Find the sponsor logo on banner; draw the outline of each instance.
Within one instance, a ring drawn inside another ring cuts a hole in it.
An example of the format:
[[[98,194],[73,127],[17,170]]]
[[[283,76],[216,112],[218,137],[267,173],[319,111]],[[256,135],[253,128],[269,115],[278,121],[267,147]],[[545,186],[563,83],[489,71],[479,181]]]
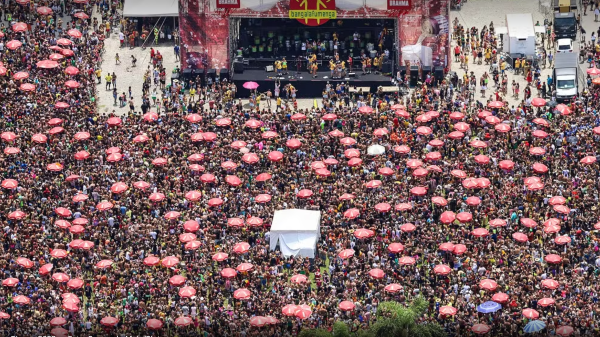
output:
[[[219,8],[229,9],[232,8],[240,8],[240,1],[242,0],[216,0],[216,7]]]
[[[387,0],[387,8],[390,10],[408,10],[411,8],[411,4],[410,0]]]
[[[290,0],[289,18],[295,19],[304,24],[310,26],[318,26],[327,22],[328,20],[337,18],[337,13],[335,5],[335,0]]]

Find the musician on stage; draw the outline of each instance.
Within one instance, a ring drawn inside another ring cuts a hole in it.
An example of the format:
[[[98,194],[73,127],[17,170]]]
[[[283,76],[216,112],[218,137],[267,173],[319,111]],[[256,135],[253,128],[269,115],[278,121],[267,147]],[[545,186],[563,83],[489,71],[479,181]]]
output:
[[[366,60],[367,73],[370,74],[371,74],[371,71],[372,61],[370,57],[367,57]]]
[[[348,59],[348,67],[350,72],[352,72],[352,68],[353,62],[352,56],[349,56]]]
[[[314,53],[309,57],[308,68],[311,72],[313,63],[316,63],[317,59],[317,57],[315,53]]]
[[[364,56],[362,59],[361,64],[362,62],[362,75],[365,75],[366,74],[367,60],[369,58]]]
[[[288,69],[287,62],[285,58],[284,56],[281,62],[281,66],[283,74],[286,75],[288,74]]]
[[[298,74],[300,74],[301,70],[302,58],[301,56],[298,56],[296,61],[297,73]]]
[[[334,78],[334,75],[336,67],[335,63],[333,59],[330,59],[329,63],[329,67],[331,72],[331,76],[329,77]]]
[[[314,79],[315,78],[317,77],[317,74],[318,66],[316,62],[312,63],[311,62],[311,67],[310,71]]]
[[[281,62],[279,60],[275,60],[274,65],[275,70],[276,68],[276,72],[278,76],[281,75]]]

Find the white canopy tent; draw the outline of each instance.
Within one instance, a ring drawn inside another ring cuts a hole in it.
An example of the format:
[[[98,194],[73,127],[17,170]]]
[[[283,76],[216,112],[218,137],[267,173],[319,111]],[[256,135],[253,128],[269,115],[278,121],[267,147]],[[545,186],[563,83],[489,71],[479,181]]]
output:
[[[123,13],[123,17],[174,17],[179,16],[178,0],[128,0],[124,2]]]
[[[272,251],[276,249],[278,243],[283,256],[298,256],[311,258],[315,258],[316,245],[320,235],[320,225],[321,211],[315,211],[296,209],[288,209],[286,210],[279,210],[274,213],[272,224],[270,231],[270,248]]]

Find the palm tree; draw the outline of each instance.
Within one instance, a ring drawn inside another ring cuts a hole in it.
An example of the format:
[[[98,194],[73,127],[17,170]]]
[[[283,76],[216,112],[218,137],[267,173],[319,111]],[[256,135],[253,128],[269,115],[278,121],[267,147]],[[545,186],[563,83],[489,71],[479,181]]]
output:
[[[377,320],[370,328],[376,337],[446,337],[446,332],[438,323],[432,323],[418,324],[417,319],[423,316],[426,312],[428,307],[428,303],[423,297],[419,296],[407,307],[397,302],[382,302],[378,305]]]

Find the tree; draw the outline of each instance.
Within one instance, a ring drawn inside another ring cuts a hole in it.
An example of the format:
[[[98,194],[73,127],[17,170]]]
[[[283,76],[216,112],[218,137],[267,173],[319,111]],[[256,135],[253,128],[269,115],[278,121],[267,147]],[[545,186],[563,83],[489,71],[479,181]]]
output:
[[[298,337],[332,337],[332,333],[325,329],[319,328],[315,329],[304,329],[299,333]]]
[[[419,296],[413,301],[409,307],[406,307],[397,302],[382,302],[378,305],[377,320],[370,328],[376,337],[445,337],[446,333],[442,327],[436,323],[431,323],[417,324],[418,318],[424,315],[428,307],[428,303],[423,297]]]
[[[338,321],[334,323],[333,328],[333,332],[332,336],[335,337],[350,337],[350,330],[346,324],[342,321]]]

